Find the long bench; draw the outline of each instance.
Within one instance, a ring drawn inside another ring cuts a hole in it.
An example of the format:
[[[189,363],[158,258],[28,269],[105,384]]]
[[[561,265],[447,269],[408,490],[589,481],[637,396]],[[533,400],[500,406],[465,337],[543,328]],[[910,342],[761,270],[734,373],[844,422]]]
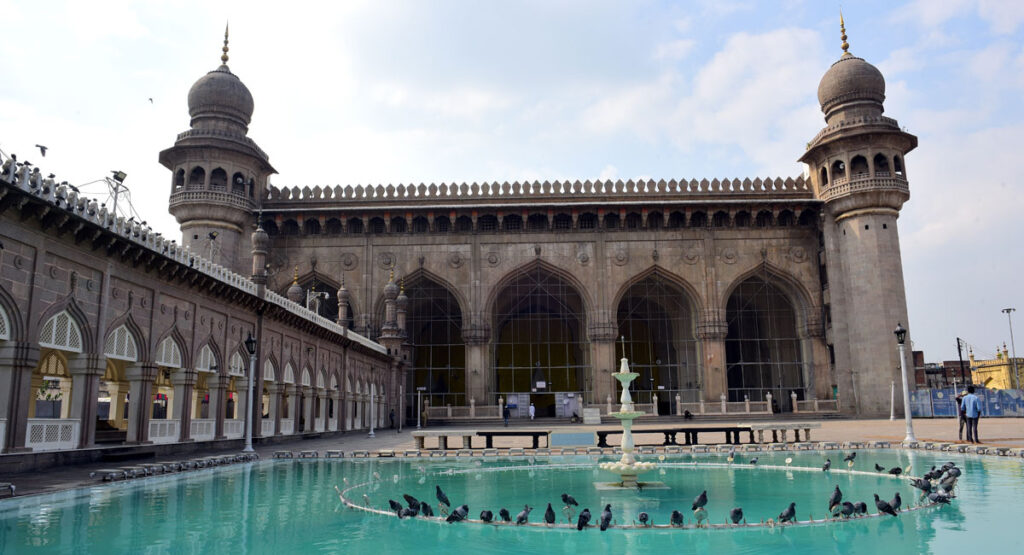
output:
[[[765,443],[764,434],[766,431],[770,431],[772,435],[772,443],[779,443],[779,437],[781,434],[781,443],[787,443],[787,433],[791,430],[794,434],[794,442],[800,442],[800,431],[804,430],[804,437],[803,441],[810,441],[810,429],[820,429],[821,424],[814,422],[799,422],[795,423],[759,423],[741,424],[748,427],[752,430],[751,437],[753,440],[753,432],[756,431],[758,435],[758,443]]]
[[[486,438],[485,448],[493,448],[493,439],[495,436],[502,437],[532,437],[532,448],[535,449],[539,448],[539,438],[543,436],[546,440],[545,447],[550,448],[550,430],[486,430],[479,431],[475,434]]]
[[[494,448],[494,437],[530,437],[532,441],[532,448],[539,448],[539,438],[544,437],[547,443],[546,447],[550,447],[550,430],[529,430],[498,429],[494,430],[419,430],[412,432],[417,449],[428,449],[425,439],[429,437],[437,438],[438,444],[436,449],[449,450],[448,437],[459,437],[462,441],[461,449],[472,449],[472,438],[476,436],[485,437],[485,448]]]
[[[669,427],[634,429],[633,434],[644,434],[659,433],[664,435],[664,441],[661,445],[667,446],[672,445],[681,445],[676,441],[679,434],[683,435],[683,445],[699,445],[699,433],[725,433],[725,443],[736,445],[742,443],[741,434],[748,432],[750,443],[754,443],[753,431],[750,426],[744,425],[731,426],[686,427]],[[597,447],[609,447],[606,440],[608,435],[620,434],[624,431],[620,429],[596,430],[598,438]]]

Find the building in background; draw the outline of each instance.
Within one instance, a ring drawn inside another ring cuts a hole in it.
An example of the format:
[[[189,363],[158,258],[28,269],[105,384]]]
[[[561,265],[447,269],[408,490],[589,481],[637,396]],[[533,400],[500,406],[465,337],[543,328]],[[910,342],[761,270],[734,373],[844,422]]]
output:
[[[989,389],[1014,389],[1019,388],[1021,370],[1024,366],[1024,358],[1018,357],[1015,362],[1018,375],[1014,377],[1014,359],[1010,357],[1005,343],[1001,351],[997,348],[995,358],[986,360],[974,358],[973,348],[969,355],[970,367],[974,383],[981,385]]]

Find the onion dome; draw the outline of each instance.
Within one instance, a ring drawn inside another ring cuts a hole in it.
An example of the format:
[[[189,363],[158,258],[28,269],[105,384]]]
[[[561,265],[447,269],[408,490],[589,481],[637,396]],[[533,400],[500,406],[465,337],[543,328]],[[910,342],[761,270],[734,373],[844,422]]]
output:
[[[885,81],[883,75],[876,67],[862,59],[848,53],[849,46],[844,23],[841,15],[841,33],[843,54],[830,68],[821,79],[818,89],[818,99],[826,119],[836,110],[853,105],[874,105],[880,115],[885,95]]]
[[[337,292],[337,296],[339,304],[343,304],[350,300],[350,293],[345,286],[344,275],[342,277],[341,284]]]
[[[406,296],[404,288],[404,277],[401,281],[399,293],[396,299],[397,307],[398,309],[403,311],[407,309],[409,301],[408,295]]]
[[[395,283],[393,278],[394,274],[393,269],[390,273],[389,281],[384,288],[384,295],[387,300],[395,300],[397,296],[398,292],[398,287]]]
[[[259,223],[257,228],[251,235],[251,239],[253,250],[258,251],[267,251],[270,245],[270,241],[269,236]]]
[[[253,97],[248,89],[237,76],[232,73],[227,65],[228,57],[228,32],[226,28],[221,66],[197,80],[188,93],[188,105],[193,127],[201,126],[211,120],[225,121],[241,126],[244,132],[250,122],[254,107]]]
[[[286,293],[289,300],[296,303],[301,303],[304,296],[304,289],[297,283],[298,275],[298,268],[296,266],[292,285],[288,289]]]

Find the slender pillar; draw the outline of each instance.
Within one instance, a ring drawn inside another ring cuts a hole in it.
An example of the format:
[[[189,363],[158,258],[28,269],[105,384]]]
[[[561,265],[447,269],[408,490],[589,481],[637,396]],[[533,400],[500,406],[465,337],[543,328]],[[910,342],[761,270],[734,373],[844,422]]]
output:
[[[193,399],[196,372],[192,369],[180,369],[172,374],[171,381],[174,391],[173,406],[171,418],[179,420],[179,441],[184,442],[191,441],[191,427],[192,413],[190,409]]]
[[[728,330],[727,324],[724,320],[716,318],[702,320],[698,325],[698,336],[701,341],[702,364],[700,380],[703,392],[703,398],[707,401],[719,401],[722,395],[727,393],[727,378],[725,370],[726,359],[725,352],[725,340]]]
[[[224,439],[224,427],[226,404],[227,387],[230,377],[219,375],[209,375],[207,381],[209,396],[209,418],[215,419],[215,424],[214,439]]]
[[[319,417],[321,424],[321,428],[316,431],[326,431],[328,428],[328,392],[323,389],[318,389],[316,393],[320,403]]]
[[[159,367],[151,363],[137,363],[127,367],[126,374],[129,384],[129,408],[128,427],[126,439],[126,443],[150,443],[148,433],[152,410],[152,388]]]
[[[72,384],[70,410],[70,417],[79,419],[79,427],[80,435],[78,441],[78,448],[92,447],[95,443],[95,434],[98,409],[99,379],[105,369],[106,359],[100,355],[90,354],[77,354],[68,358],[69,371],[72,377]]]
[[[282,402],[282,392],[285,385],[274,383],[268,383],[267,388],[270,399],[270,410],[269,408],[270,419],[274,421],[272,435],[280,435],[280,422],[281,416],[280,414]]]
[[[33,370],[38,365],[39,347],[33,344],[21,342],[8,342],[0,347],[0,417],[6,418],[6,435],[0,448],[5,453],[15,453],[28,451],[25,445],[29,408],[33,403],[31,397],[31,378]]]

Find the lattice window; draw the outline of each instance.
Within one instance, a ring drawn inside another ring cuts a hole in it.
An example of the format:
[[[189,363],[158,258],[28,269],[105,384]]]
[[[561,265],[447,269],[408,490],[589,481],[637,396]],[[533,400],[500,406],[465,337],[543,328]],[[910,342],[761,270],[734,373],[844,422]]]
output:
[[[294,384],[295,382],[294,371],[290,363],[287,363],[284,370],[283,382],[287,384]]]
[[[83,348],[83,341],[81,332],[77,324],[67,311],[63,311],[46,321],[41,330],[39,342],[40,346],[53,348],[66,351],[81,353]]]
[[[11,337],[11,324],[6,312],[2,306],[0,306],[0,340],[9,340]]]
[[[212,350],[208,345],[204,345],[201,349],[195,366],[196,370],[203,372],[216,372],[216,358]]]
[[[159,344],[155,361],[159,365],[172,368],[181,368],[182,362],[182,358],[180,349],[176,342],[171,337],[167,337]]]
[[[65,361],[61,356],[53,352],[51,352],[41,360],[39,364],[39,374],[46,376],[53,376],[66,378],[70,377]]]
[[[310,387],[311,383],[310,373],[308,368],[304,369],[301,377],[301,381],[300,385]]]
[[[275,382],[276,380],[276,372],[273,364],[270,360],[266,360],[264,365],[263,376],[264,381]]]
[[[104,349],[104,353],[106,357],[119,360],[134,361],[138,361],[138,349],[134,337],[125,325],[121,325],[109,335],[106,341]]]
[[[407,318],[407,326],[412,353],[411,368],[408,376],[411,399],[419,387],[424,387],[424,398],[430,401],[431,406],[443,406],[447,404],[462,406],[467,404],[465,393],[465,347],[461,333],[462,323],[461,312],[458,302],[451,292],[441,284],[425,278],[421,278],[408,283],[406,288],[410,303]]]
[[[322,389],[324,386],[323,373],[322,371],[317,373],[316,378],[316,387]]]
[[[243,357],[237,351],[231,355],[229,366],[229,374],[236,376],[245,376],[245,363]]]

